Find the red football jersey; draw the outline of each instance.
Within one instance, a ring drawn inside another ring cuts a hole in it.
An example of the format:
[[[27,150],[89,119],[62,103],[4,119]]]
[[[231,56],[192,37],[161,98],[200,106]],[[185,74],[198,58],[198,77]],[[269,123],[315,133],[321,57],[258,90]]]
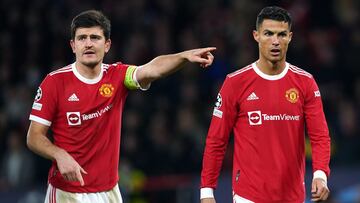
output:
[[[58,171],[56,162],[54,161],[49,172],[48,181],[55,187],[70,192],[99,192],[112,189],[116,184],[118,180],[118,169],[120,146],[122,114],[124,104],[128,91],[124,84],[124,80],[126,72],[129,66],[120,63],[110,65],[102,64],[100,75],[94,79],[87,79],[81,76],[73,64],[55,71],[47,75],[39,88],[31,111],[30,120],[38,122],[51,127],[55,145],[67,151],[84,169],[89,174],[83,174],[85,185],[81,187],[79,182],[74,182],[66,181]]]
[[[208,132],[203,161],[203,167],[201,177],[201,187],[216,188],[217,181],[228,142],[230,133],[234,133],[233,177],[232,181],[234,193],[253,202],[304,202],[305,196],[304,184],[305,162],[305,127],[310,137],[313,155],[313,171],[322,170],[329,176],[330,140],[326,120],[324,115],[320,93],[317,85],[312,75],[299,68],[287,63],[285,68],[281,74],[272,76],[262,73],[255,63],[228,75],[225,80],[217,98],[210,127]]]

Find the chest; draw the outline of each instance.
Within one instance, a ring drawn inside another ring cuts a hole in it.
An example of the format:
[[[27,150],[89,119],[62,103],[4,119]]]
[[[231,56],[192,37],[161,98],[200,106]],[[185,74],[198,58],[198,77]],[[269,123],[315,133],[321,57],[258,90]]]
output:
[[[304,93],[303,89],[301,85],[295,81],[289,80],[283,80],[271,81],[258,78],[246,85],[246,88],[243,90],[243,94],[238,98],[238,107],[241,113],[245,113],[255,111],[261,111],[265,115],[289,115],[298,116],[303,114],[304,97]]]
[[[96,84],[87,84],[80,81],[75,78],[71,78],[71,79],[63,82],[63,84],[57,84],[59,85],[57,89],[58,99],[57,115],[61,117],[65,114],[70,124],[78,124],[80,120],[84,121],[91,120],[95,118],[99,118],[112,112],[114,108],[118,107],[125,89],[121,85],[120,81],[109,78],[104,78]]]

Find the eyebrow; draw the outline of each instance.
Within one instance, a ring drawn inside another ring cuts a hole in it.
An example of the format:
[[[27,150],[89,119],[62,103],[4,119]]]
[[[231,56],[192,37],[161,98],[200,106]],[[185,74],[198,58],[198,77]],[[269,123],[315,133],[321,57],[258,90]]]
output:
[[[79,34],[81,35],[77,35],[76,38],[80,38],[90,36],[90,38],[95,37],[100,38],[103,36],[96,34],[89,34],[91,35],[83,34]]]
[[[266,29],[262,32],[278,33],[284,34],[283,33],[285,34],[288,33],[288,30],[284,30],[276,32],[277,31],[273,31]]]

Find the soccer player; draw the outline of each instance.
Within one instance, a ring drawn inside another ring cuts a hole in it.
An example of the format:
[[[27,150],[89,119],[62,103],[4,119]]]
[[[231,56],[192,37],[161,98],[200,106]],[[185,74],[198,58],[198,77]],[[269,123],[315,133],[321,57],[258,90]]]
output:
[[[286,62],[287,49],[292,37],[291,27],[292,21],[288,11],[278,7],[264,7],[257,17],[256,28],[253,32],[253,36],[259,46],[259,60],[245,67],[227,75],[218,95],[207,137],[203,160],[203,166],[201,174],[201,184],[200,197],[202,203],[215,203],[213,192],[216,187],[224,155],[229,139],[229,134],[233,131],[234,139],[234,147],[232,181],[234,203],[245,202],[266,202],[299,203],[305,201],[304,175],[305,167],[304,142],[306,129],[311,141],[312,151],[313,178],[311,191],[313,201],[326,200],[329,194],[329,190],[327,186],[327,178],[330,172],[329,166],[330,152],[330,139],[321,99],[319,89],[312,75],[297,67]]]
[[[81,13],[73,19],[71,26],[71,38],[70,43],[72,50],[76,57],[75,62],[65,67],[49,73],[41,84],[37,92],[30,116],[31,121],[27,136],[27,143],[29,148],[40,155],[53,161],[48,177],[48,187],[45,202],[84,202],[89,203],[122,202],[121,195],[117,184],[118,180],[118,171],[121,123],[121,118],[125,100],[129,90],[136,89],[148,89],[151,82],[174,72],[187,62],[196,62],[206,67],[212,64],[213,56],[210,52],[216,49],[212,47],[185,51],[176,54],[164,55],[157,57],[145,65],[140,66],[128,65],[120,63],[110,64],[102,63],[105,54],[109,51],[111,43],[110,36],[110,22],[100,11],[90,10]],[[53,143],[48,139],[47,134],[49,127],[53,133]]]

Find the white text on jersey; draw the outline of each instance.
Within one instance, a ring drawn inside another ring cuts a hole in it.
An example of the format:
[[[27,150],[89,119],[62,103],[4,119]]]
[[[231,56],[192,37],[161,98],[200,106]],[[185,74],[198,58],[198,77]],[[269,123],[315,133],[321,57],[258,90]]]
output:
[[[282,114],[278,114],[270,115],[265,113],[261,113],[261,111],[250,111],[249,113],[248,111],[248,116],[249,124],[252,125],[260,125],[264,122],[262,121],[299,121],[300,119],[300,115],[294,115]]]
[[[82,120],[84,121],[99,117],[101,116],[112,108],[112,104],[109,105],[104,108],[93,113],[87,114],[82,114]]]
[[[282,114],[274,115],[262,114],[263,118],[263,120],[288,120],[292,121],[292,120],[296,121],[300,120],[300,116],[298,115],[292,115]]]

